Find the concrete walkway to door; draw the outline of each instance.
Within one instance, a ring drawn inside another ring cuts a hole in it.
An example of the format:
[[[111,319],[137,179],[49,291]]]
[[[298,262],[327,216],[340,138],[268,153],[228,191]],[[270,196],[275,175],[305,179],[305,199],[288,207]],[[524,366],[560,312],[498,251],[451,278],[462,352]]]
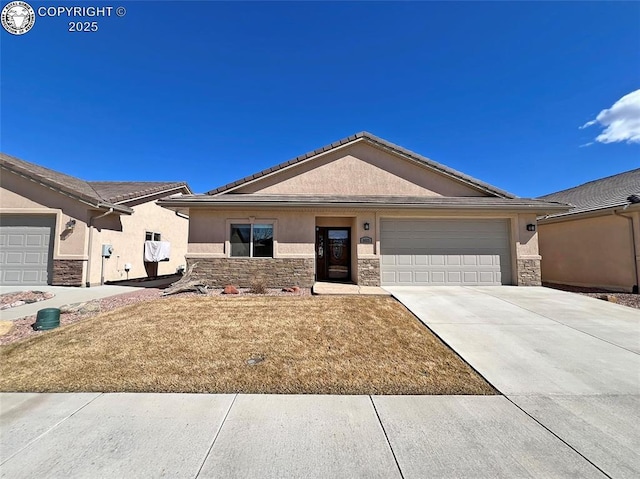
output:
[[[612,477],[640,477],[640,311],[576,294],[544,288],[504,287],[390,287],[386,288],[444,341],[517,406],[601,470]]]

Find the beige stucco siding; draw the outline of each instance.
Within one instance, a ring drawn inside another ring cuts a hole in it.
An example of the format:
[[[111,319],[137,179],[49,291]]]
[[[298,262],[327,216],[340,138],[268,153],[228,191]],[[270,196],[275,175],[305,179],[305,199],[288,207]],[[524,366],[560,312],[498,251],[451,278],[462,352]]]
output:
[[[88,211],[86,206],[74,199],[7,171],[3,169],[0,178],[0,214],[33,215],[52,215],[56,217],[55,224],[53,256],[55,259],[86,260],[86,224],[88,220]],[[70,219],[76,220],[75,229],[65,231],[65,226]]]
[[[634,267],[633,238],[629,220],[613,214],[544,224],[539,225],[539,240],[542,257],[542,273],[543,281],[562,284],[597,287],[616,290],[630,291],[636,282]]]
[[[101,253],[103,244],[110,244],[114,247],[112,256],[104,261],[104,275],[105,281],[114,281],[126,279],[127,274],[124,268],[125,263],[131,263],[131,269],[128,276],[130,279],[147,277],[144,262],[144,247],[145,235],[147,231],[160,233],[162,241],[168,241],[171,245],[170,261],[159,262],[157,274],[162,275],[175,273],[178,267],[186,264],[185,257],[187,252],[188,220],[178,216],[172,211],[157,205],[154,198],[146,199],[144,203],[129,205],[135,212],[131,215],[111,215],[96,221],[93,235],[90,271],[90,284],[99,284],[101,279],[102,258]]]
[[[352,280],[357,281],[357,259],[378,258],[380,253],[380,220],[386,218],[443,219],[504,219],[509,221],[512,262],[512,278],[517,278],[517,260],[539,260],[537,232],[527,231],[527,225],[536,223],[536,215],[504,212],[479,212],[397,209],[389,210],[357,209],[351,210],[327,208],[291,210],[262,209],[250,210],[224,210],[191,208],[190,216],[189,246],[187,256],[195,260],[199,258],[229,258],[229,247],[230,223],[235,222],[252,222],[257,223],[269,221],[274,223],[274,256],[280,258],[315,258],[315,226],[351,227],[352,243]],[[360,244],[360,239],[365,236],[373,239],[371,244]],[[365,222],[370,224],[370,230],[363,229]]]
[[[304,212],[299,211],[269,210],[210,210],[192,209],[190,213],[189,239],[188,254],[194,257],[198,255],[224,257],[228,257],[228,243],[231,223],[257,223],[266,222],[274,224],[274,255],[285,257],[314,257],[315,227],[314,217]]]
[[[234,192],[241,193],[282,194],[353,195],[393,195],[420,196],[484,196],[485,194],[460,182],[425,168],[398,156],[364,143],[356,143],[327,153],[308,162],[301,163],[244,186]]]

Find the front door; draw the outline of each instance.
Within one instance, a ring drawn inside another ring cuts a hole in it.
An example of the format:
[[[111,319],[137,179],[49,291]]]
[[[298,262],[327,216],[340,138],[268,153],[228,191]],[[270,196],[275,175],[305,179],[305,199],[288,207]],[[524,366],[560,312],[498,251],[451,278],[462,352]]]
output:
[[[351,280],[350,228],[340,227],[316,227],[316,275],[318,281],[326,281],[347,282]]]

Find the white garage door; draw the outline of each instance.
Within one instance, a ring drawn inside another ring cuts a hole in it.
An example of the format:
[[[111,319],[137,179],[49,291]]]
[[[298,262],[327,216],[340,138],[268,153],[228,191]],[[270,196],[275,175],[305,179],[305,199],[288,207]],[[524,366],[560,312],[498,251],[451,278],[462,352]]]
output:
[[[389,219],[381,221],[381,281],[383,285],[490,285],[511,284],[511,275],[509,235],[509,228],[506,220],[422,220]]]
[[[3,215],[0,219],[0,285],[47,285],[52,264],[52,247],[51,240],[54,223],[54,217],[42,216],[25,216]]]

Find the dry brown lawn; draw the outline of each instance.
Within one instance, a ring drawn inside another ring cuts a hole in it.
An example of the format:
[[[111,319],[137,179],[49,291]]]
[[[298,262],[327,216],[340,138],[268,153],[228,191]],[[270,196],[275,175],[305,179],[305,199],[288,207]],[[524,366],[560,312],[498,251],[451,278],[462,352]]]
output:
[[[0,348],[0,391],[60,392],[67,391],[144,392],[370,394],[496,394],[495,390],[394,299],[386,297],[320,297],[167,298],[125,307]]]

